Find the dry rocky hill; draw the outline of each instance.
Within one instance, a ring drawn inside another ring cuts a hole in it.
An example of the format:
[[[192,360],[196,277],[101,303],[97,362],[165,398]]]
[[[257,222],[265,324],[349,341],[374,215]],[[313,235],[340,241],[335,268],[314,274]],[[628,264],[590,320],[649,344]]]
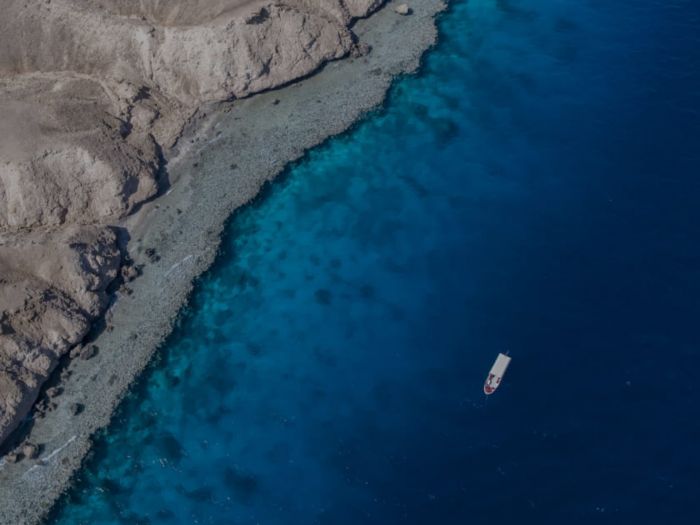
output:
[[[354,18],[369,15],[384,0],[47,0],[40,2],[5,0],[0,25],[0,276],[0,443],[7,438],[29,411],[41,388],[61,357],[79,344],[109,303],[107,288],[119,276],[124,257],[114,226],[145,201],[157,195],[162,153],[173,145],[188,118],[204,103],[235,99],[285,84],[311,73],[325,63],[362,49],[348,27]]]

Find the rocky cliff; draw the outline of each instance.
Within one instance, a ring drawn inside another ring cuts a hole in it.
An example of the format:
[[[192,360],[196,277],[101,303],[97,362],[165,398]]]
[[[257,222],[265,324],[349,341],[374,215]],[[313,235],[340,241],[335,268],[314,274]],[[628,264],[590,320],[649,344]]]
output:
[[[171,146],[185,122],[201,104],[238,98],[289,83],[359,48],[349,26],[355,18],[368,15],[382,4],[382,0],[56,0],[43,2],[5,0],[0,26],[0,441],[4,440],[26,415],[59,358],[80,342],[108,304],[107,287],[118,276],[121,256],[112,227],[157,193],[162,150]]]
[[[89,226],[71,226],[60,231],[47,233],[7,234],[0,236],[0,441],[4,439],[18,422],[18,416],[26,414],[37,395],[39,388],[57,364],[58,359],[83,338],[107,304],[106,287],[117,275],[121,258],[114,233],[109,228]]]

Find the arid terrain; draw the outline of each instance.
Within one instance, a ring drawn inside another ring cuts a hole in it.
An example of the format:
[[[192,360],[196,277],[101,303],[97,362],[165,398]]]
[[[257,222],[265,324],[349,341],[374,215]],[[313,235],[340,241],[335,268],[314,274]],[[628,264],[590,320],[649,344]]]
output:
[[[278,0],[53,0],[45,2],[6,1],[0,21],[0,283],[0,443],[22,422],[60,358],[79,345],[110,303],[108,288],[123,276],[128,280],[136,271],[128,263],[128,246],[120,240],[119,222],[162,191],[163,154],[176,143],[185,124],[203,104],[246,97],[308,75],[329,61],[367,52],[349,28],[355,18],[367,16],[384,2],[380,0]]]

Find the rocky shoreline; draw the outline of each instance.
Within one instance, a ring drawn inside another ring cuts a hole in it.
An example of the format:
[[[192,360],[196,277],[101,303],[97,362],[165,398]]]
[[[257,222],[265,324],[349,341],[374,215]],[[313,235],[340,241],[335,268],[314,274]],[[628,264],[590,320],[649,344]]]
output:
[[[56,0],[44,4],[8,0],[0,28],[0,210],[0,444],[18,427],[55,365],[100,318],[108,302],[107,288],[118,277],[114,270],[128,258],[126,242],[118,243],[118,223],[167,190],[170,184],[164,158],[181,135],[184,124],[209,104],[240,98],[289,83],[311,73],[330,61],[361,54],[368,48],[349,27],[359,17],[371,15],[383,0],[329,0],[320,4],[299,0],[119,0]]]
[[[394,3],[352,26],[354,34],[367,47],[354,57],[328,63],[321,72],[275,90],[227,103],[212,101],[201,104],[195,119],[163,154],[167,165],[167,187],[158,198],[142,203],[135,213],[112,223],[117,246],[133,261],[121,286],[108,309],[102,329],[93,330],[84,351],[88,359],[72,359],[50,383],[45,402],[54,404],[41,419],[33,419],[27,426],[29,440],[37,449],[26,450],[28,458],[14,464],[0,459],[0,524],[40,523],[64,490],[90,449],[91,435],[108,424],[114,409],[170,331],[191,290],[193,281],[213,263],[225,222],[234,210],[248,202],[291,161],[332,135],[342,132],[365,113],[380,104],[394,76],[415,70],[422,54],[436,39],[434,15],[445,6],[438,0],[417,0],[411,3],[412,16],[397,15]]]

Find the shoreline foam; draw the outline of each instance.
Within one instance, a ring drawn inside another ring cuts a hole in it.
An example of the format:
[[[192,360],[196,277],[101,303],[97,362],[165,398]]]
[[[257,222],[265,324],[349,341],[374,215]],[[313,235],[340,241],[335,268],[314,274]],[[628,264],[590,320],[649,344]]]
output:
[[[117,301],[107,313],[107,320],[115,329],[101,333],[94,342],[101,348],[98,356],[88,361],[75,360],[70,366],[73,375],[63,383],[65,393],[58,399],[59,407],[32,425],[31,440],[44,446],[38,459],[0,465],[0,524],[40,523],[66,488],[90,449],[91,435],[108,425],[114,411],[132,383],[150,361],[172,327],[196,280],[214,261],[224,226],[232,212],[255,197],[263,186],[308,149],[344,131],[368,111],[381,104],[394,76],[415,71],[422,55],[436,40],[434,15],[445,6],[440,0],[424,0],[413,2],[413,15],[404,18],[392,11],[392,4],[354,26],[355,33],[374,48],[368,56],[328,64],[321,72],[286,87],[206,110],[209,115],[196,135],[183,135],[178,148],[167,156],[171,187],[164,195],[146,205],[121,225],[123,234],[129,236],[128,249],[137,264],[145,264],[142,276],[132,283],[133,295],[118,294]],[[71,416],[69,406],[76,401],[84,405],[83,413]],[[154,249],[161,259],[151,263],[146,256],[146,249]]]

